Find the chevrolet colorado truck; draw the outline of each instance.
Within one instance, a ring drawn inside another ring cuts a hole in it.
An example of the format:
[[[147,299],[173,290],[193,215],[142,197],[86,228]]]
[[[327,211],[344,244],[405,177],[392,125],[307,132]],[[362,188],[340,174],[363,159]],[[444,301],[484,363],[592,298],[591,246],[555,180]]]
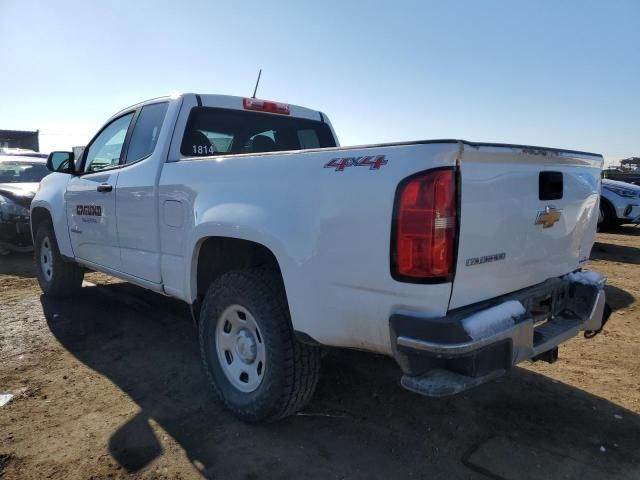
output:
[[[602,156],[582,152],[535,147],[443,140],[340,147],[326,114],[290,104],[229,96],[188,94],[149,100],[122,110],[106,122],[77,159],[72,152],[52,152],[47,163],[53,172],[42,181],[30,209],[39,284],[46,295],[67,296],[79,291],[85,269],[100,271],[189,303],[198,332],[202,363],[215,393],[227,408],[247,422],[276,420],[298,411],[312,396],[319,374],[321,346],[359,349],[393,356],[402,370],[402,386],[429,397],[450,395],[498,377],[525,360],[556,360],[558,345],[582,331],[598,332],[607,318],[603,278],[594,271],[583,271],[594,241],[598,218]]]

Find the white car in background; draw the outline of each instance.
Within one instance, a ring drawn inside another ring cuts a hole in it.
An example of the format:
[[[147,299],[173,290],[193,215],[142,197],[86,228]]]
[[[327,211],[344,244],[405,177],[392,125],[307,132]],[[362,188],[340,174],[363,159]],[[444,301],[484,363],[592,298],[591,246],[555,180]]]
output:
[[[640,223],[640,186],[629,183],[608,179],[602,179],[602,184],[599,217],[598,224],[600,228],[609,228],[621,225],[627,223]]]

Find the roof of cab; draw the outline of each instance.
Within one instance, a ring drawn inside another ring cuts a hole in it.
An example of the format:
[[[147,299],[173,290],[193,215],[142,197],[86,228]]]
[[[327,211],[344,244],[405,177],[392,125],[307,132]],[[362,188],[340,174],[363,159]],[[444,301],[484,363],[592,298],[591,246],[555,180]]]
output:
[[[229,95],[209,94],[181,93],[168,96],[156,97],[139,102],[122,109],[113,115],[110,120],[130,111],[151,103],[156,103],[162,101],[176,100],[181,98],[194,97],[198,105],[206,107],[244,110],[243,99],[248,97],[233,96]],[[322,113],[318,111],[304,107],[287,103],[289,106],[290,112],[289,116],[299,118],[304,118],[319,121],[324,121],[325,119]]]
[[[245,97],[227,95],[207,94],[201,95],[196,93],[196,97],[200,99],[198,103],[205,107],[210,107],[245,110],[243,101]],[[299,118],[306,118],[311,120],[322,121],[323,119],[321,112],[301,106],[275,100],[277,103],[284,103],[289,106],[289,116]],[[260,99],[267,101],[275,101],[270,99]],[[281,115],[274,113],[266,113],[264,114]]]

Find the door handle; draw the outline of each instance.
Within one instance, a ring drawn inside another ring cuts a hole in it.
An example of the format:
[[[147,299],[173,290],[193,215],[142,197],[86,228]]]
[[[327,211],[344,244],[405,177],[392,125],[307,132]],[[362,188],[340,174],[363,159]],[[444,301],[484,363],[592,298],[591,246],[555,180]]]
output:
[[[103,193],[111,192],[113,190],[113,186],[108,184],[102,184],[97,187],[97,191]]]

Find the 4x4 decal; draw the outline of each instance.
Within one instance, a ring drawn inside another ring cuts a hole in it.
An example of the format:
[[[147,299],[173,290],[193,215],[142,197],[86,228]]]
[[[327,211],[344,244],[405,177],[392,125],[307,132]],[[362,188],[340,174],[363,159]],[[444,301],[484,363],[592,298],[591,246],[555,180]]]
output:
[[[341,158],[335,158],[324,165],[324,168],[332,168],[339,172],[344,171],[346,167],[359,166],[368,166],[370,170],[379,170],[382,166],[387,164],[388,162],[384,155],[380,155],[376,156],[351,157]]]

